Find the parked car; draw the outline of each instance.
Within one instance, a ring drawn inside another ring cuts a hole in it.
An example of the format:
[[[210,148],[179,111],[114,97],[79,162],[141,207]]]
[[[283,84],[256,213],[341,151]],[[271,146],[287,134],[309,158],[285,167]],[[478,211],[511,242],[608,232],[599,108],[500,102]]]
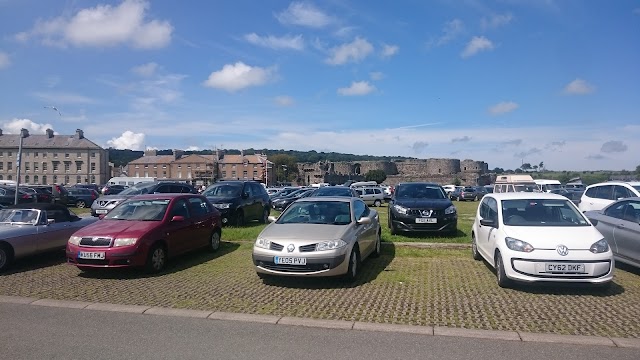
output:
[[[402,232],[434,232],[452,234],[457,234],[457,210],[450,199],[446,195],[442,187],[435,183],[419,182],[407,182],[396,185],[394,196],[389,204],[388,215],[388,226],[392,235]]]
[[[102,186],[95,184],[74,184],[74,185],[70,187],[79,188],[89,189],[94,191],[99,194],[104,186],[100,187]]]
[[[454,191],[456,190],[456,186],[452,184],[450,184],[442,186],[444,191],[448,195]]]
[[[617,200],[632,197],[640,197],[640,182],[613,182],[598,183],[588,186],[582,196],[580,202],[579,207],[582,212],[596,210],[600,210]]]
[[[223,224],[232,224],[236,226],[241,226],[250,221],[257,220],[262,223],[266,223],[271,209],[271,200],[264,187],[259,183],[255,181],[231,180],[229,181],[221,181],[210,186],[202,193],[221,213],[222,221]]]
[[[343,186],[327,186],[321,187],[316,189],[311,196],[315,197],[330,196],[355,197],[359,199],[359,194],[352,188]]]
[[[640,197],[634,197],[617,201],[609,205],[602,210],[598,211],[589,211],[585,212],[585,216],[593,223],[611,246],[615,260],[640,268]]]
[[[567,198],[577,205],[579,204],[583,193],[584,193],[584,190],[574,189],[568,189],[563,188],[559,189],[555,189],[548,192],[558,194],[563,196]]]
[[[139,195],[119,204],[99,221],[76,232],[68,238],[66,253],[68,263],[76,266],[82,270],[96,268],[143,267],[149,272],[159,272],[166,266],[167,260],[181,254],[197,249],[206,248],[212,252],[219,249],[221,238],[221,215],[204,196],[187,193],[163,193]]]
[[[89,188],[82,188],[70,187],[68,190],[68,205],[75,206],[81,208],[90,207],[97,198],[95,191]]]
[[[15,188],[0,186],[0,205],[4,205],[6,206],[15,204]],[[18,190],[18,203],[20,204],[31,203],[35,202],[36,198],[29,194]]]
[[[36,202],[48,203],[53,202],[53,195],[45,188],[26,186],[19,186],[19,190],[25,193],[29,194],[34,198]]]
[[[291,186],[289,187],[278,188],[280,189],[274,193],[269,194],[270,198],[273,199],[280,197],[285,196],[293,192],[297,191],[301,189],[301,187],[295,186],[296,187]]]
[[[614,266],[613,254],[609,245],[602,235],[577,208],[573,203],[561,195],[546,193],[512,193],[490,194],[484,197],[478,208],[472,228],[472,257],[477,260],[483,259],[496,269],[498,286],[507,287],[514,281],[523,282],[581,282],[604,286],[609,286],[613,278]]]
[[[161,193],[186,193],[197,194],[197,190],[192,186],[188,184],[180,182],[164,181],[158,182],[141,182],[130,187],[115,195],[103,195],[91,204],[91,215],[96,216],[107,213],[117,205],[123,201],[134,196],[146,194]]]
[[[59,184],[53,184],[49,185],[32,185],[33,188],[38,189],[38,188],[43,189],[48,192],[52,194],[53,202],[56,203],[61,204],[66,206],[68,202],[68,192],[65,187]]]
[[[290,204],[299,199],[310,196],[314,190],[313,188],[304,188],[294,192],[290,193],[289,195],[276,198],[271,201],[272,208],[276,210],[281,211],[287,208]]]
[[[118,194],[123,191],[128,187],[124,185],[106,185],[101,189],[101,193],[104,195],[114,195]]]
[[[457,188],[449,194],[450,199],[460,201],[464,201],[468,200],[473,201],[479,200],[482,197],[479,192],[475,187],[465,187],[461,188]]]
[[[381,232],[378,213],[366,205],[361,199],[354,197],[308,197],[292,203],[277,219],[270,217],[271,223],[265,227],[258,236],[253,249],[252,259],[257,273],[261,278],[271,275],[312,277],[319,276],[336,276],[343,275],[351,281],[358,275],[361,262],[369,256],[376,256],[380,254]]]
[[[381,206],[385,199],[385,195],[381,187],[371,187],[367,186],[365,187],[360,187],[355,189],[361,199],[368,205],[372,205],[376,207]]]
[[[96,218],[81,218],[70,212],[67,207],[59,204],[45,203],[32,203],[30,204],[13,205],[0,209],[0,271],[7,270],[15,260],[39,253],[64,248],[68,239],[75,231],[96,221]]]

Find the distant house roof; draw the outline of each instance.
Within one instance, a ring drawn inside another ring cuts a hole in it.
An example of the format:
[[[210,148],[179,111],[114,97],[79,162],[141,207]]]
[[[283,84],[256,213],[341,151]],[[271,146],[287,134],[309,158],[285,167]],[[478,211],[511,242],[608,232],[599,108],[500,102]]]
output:
[[[226,155],[219,161],[226,164],[242,164],[244,160],[246,160],[251,164],[258,164],[263,163],[263,159],[260,156],[256,155]]]
[[[215,156],[211,155],[190,154],[182,157],[174,161],[176,163],[211,163],[214,161],[214,157]]]
[[[55,135],[51,129],[47,129],[46,134],[42,135],[36,134],[29,134],[29,136],[23,139],[23,148],[36,149],[68,148],[69,149],[102,149],[100,146],[85,138],[82,130],[78,129],[74,135]],[[20,134],[3,134],[1,129],[0,131],[0,147],[12,147],[19,148]]]
[[[129,164],[169,164],[176,160],[175,159],[174,155],[157,155],[155,156],[144,156],[142,157],[129,162]]]

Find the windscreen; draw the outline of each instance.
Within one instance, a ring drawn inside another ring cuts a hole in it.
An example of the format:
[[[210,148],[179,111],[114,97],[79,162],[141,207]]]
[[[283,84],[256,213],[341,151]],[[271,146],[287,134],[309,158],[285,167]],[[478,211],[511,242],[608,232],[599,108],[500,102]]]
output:
[[[294,203],[285,210],[280,216],[277,221],[278,224],[291,224],[308,223],[334,225],[345,225],[351,223],[350,202],[328,201],[304,201]]]
[[[404,184],[396,187],[396,198],[409,198],[432,199],[445,199],[447,198],[443,191],[440,187],[432,185],[418,184]]]
[[[242,190],[242,183],[235,183],[233,184],[216,184],[210,187],[203,192],[203,195],[207,197],[239,197]]]
[[[167,209],[170,200],[166,199],[160,200],[138,200],[126,201],[120,204],[110,211],[103,219],[118,220],[141,221],[159,221],[163,219]]]

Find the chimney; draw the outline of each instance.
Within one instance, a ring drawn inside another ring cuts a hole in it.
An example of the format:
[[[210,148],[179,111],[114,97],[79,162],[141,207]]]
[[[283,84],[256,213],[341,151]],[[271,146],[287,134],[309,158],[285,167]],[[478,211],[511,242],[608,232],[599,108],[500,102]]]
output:
[[[48,138],[53,138],[54,136],[54,131],[52,129],[48,128],[47,130],[46,128],[46,134]]]
[[[244,150],[241,150],[240,153],[241,157],[244,158]]]
[[[157,156],[157,150],[153,149],[148,149],[144,151],[144,156]]]
[[[174,149],[173,150],[174,159],[177,160],[181,158],[183,156],[184,152],[182,150]]]
[[[85,138],[84,137],[84,135],[83,130],[79,129],[76,129],[76,138],[81,139]]]

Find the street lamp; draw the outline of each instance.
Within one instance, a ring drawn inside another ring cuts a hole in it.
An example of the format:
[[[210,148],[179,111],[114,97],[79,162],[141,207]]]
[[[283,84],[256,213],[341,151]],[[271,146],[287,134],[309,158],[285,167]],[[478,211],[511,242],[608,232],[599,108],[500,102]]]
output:
[[[29,136],[29,133],[27,129],[22,128],[20,132],[19,149],[18,148],[17,161],[17,176],[15,188],[15,193],[14,204],[17,205],[18,203],[19,188],[21,172],[21,157],[22,153],[23,139]]]

